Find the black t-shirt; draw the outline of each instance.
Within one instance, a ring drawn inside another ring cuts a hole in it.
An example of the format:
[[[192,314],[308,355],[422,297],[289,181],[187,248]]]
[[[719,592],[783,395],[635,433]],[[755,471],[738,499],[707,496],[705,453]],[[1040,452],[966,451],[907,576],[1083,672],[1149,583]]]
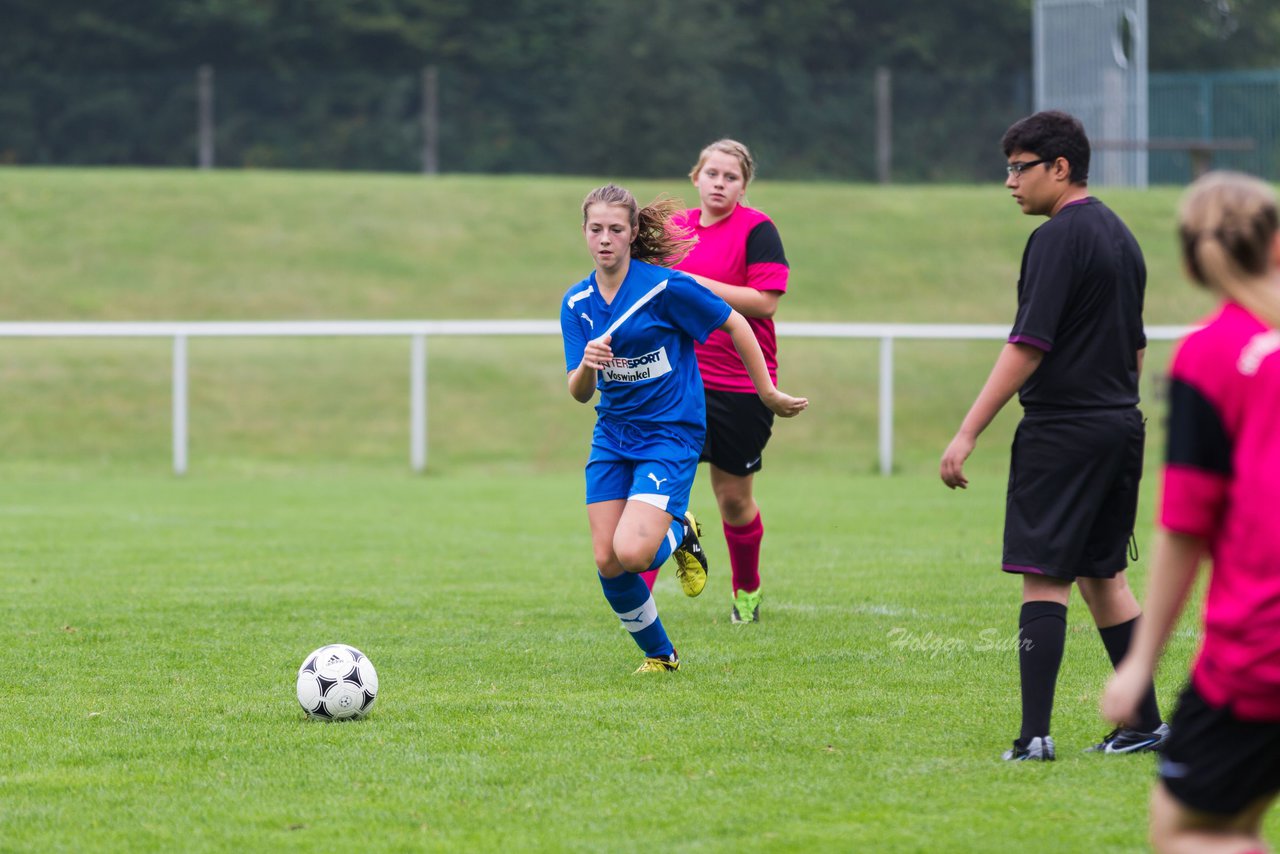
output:
[[[1025,410],[1111,408],[1137,405],[1139,399],[1137,351],[1147,347],[1142,318],[1146,271],[1143,255],[1132,233],[1118,216],[1093,196],[1066,206],[1031,234],[1024,251],[1018,288],[1018,312],[1008,341],[1032,345],[1046,352],[1042,363],[1018,392]]]

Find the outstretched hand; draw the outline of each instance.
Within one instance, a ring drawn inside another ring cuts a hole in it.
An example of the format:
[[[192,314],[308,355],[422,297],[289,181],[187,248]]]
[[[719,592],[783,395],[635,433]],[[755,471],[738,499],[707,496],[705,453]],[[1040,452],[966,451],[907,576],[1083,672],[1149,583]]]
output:
[[[763,400],[769,409],[780,417],[787,418],[793,417],[808,407],[808,398],[794,397],[776,389],[774,394]]]

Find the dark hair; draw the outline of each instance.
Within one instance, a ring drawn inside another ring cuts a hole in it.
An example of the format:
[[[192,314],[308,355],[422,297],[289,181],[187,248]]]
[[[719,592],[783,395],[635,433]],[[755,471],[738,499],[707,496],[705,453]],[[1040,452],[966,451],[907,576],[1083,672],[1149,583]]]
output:
[[[630,258],[667,267],[673,266],[685,256],[697,241],[687,230],[681,231],[671,221],[673,216],[684,209],[684,205],[677,199],[661,196],[643,208],[639,207],[633,195],[626,189],[611,183],[595,189],[586,196],[582,204],[583,222],[585,227],[589,206],[598,203],[620,206],[628,209],[630,226],[638,228],[637,236],[630,246]]]
[[[1005,132],[1001,142],[1004,155],[1008,158],[1015,150],[1033,154],[1040,158],[1055,160],[1060,157],[1067,160],[1070,170],[1070,183],[1082,186],[1087,184],[1091,152],[1090,144],[1082,124],[1077,118],[1061,111],[1042,111],[1017,121]]]

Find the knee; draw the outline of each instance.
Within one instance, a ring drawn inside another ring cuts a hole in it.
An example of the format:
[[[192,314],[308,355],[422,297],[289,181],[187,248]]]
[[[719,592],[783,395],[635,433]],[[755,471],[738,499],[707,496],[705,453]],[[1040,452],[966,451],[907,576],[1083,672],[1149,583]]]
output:
[[[654,557],[653,549],[648,549],[645,543],[633,542],[626,543],[615,543],[613,553],[619,571],[638,573],[647,570]]]
[[[1136,598],[1129,587],[1125,577],[1123,572],[1112,579],[1104,579],[1080,578],[1077,585],[1083,599],[1092,611],[1109,614],[1130,612],[1139,608]]]
[[[753,475],[735,476],[713,466],[712,471],[712,487],[722,518],[731,525],[742,525],[750,523],[757,509],[753,494]]]
[[[1023,603],[1038,601],[1055,602],[1064,606],[1069,605],[1071,583],[1048,576],[1042,576],[1031,574],[1023,575]]]
[[[752,510],[753,502],[750,496],[744,496],[736,494],[722,494],[717,497],[722,518],[731,520],[744,518]]]
[[[716,496],[718,508],[723,519],[731,524],[747,524],[755,517],[756,507],[751,491],[740,488],[735,483],[732,488],[723,488],[716,491]]]
[[[621,574],[624,570],[617,559],[612,549],[597,547],[594,552],[594,559],[596,567],[600,575],[605,578],[612,578]]]

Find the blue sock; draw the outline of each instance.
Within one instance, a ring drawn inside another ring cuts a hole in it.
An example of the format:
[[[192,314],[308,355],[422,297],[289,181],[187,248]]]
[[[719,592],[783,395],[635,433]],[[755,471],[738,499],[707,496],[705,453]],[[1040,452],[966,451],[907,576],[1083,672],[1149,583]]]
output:
[[[673,551],[679,547],[683,540],[684,534],[684,523],[682,519],[673,519],[666,535],[661,542],[651,564],[646,571],[651,571],[660,568],[670,556]]]
[[[674,649],[658,616],[656,605],[645,582],[638,574],[624,573],[610,580],[600,576],[601,585],[606,599],[623,624],[631,633],[633,639],[648,657],[661,657],[671,655]]]

